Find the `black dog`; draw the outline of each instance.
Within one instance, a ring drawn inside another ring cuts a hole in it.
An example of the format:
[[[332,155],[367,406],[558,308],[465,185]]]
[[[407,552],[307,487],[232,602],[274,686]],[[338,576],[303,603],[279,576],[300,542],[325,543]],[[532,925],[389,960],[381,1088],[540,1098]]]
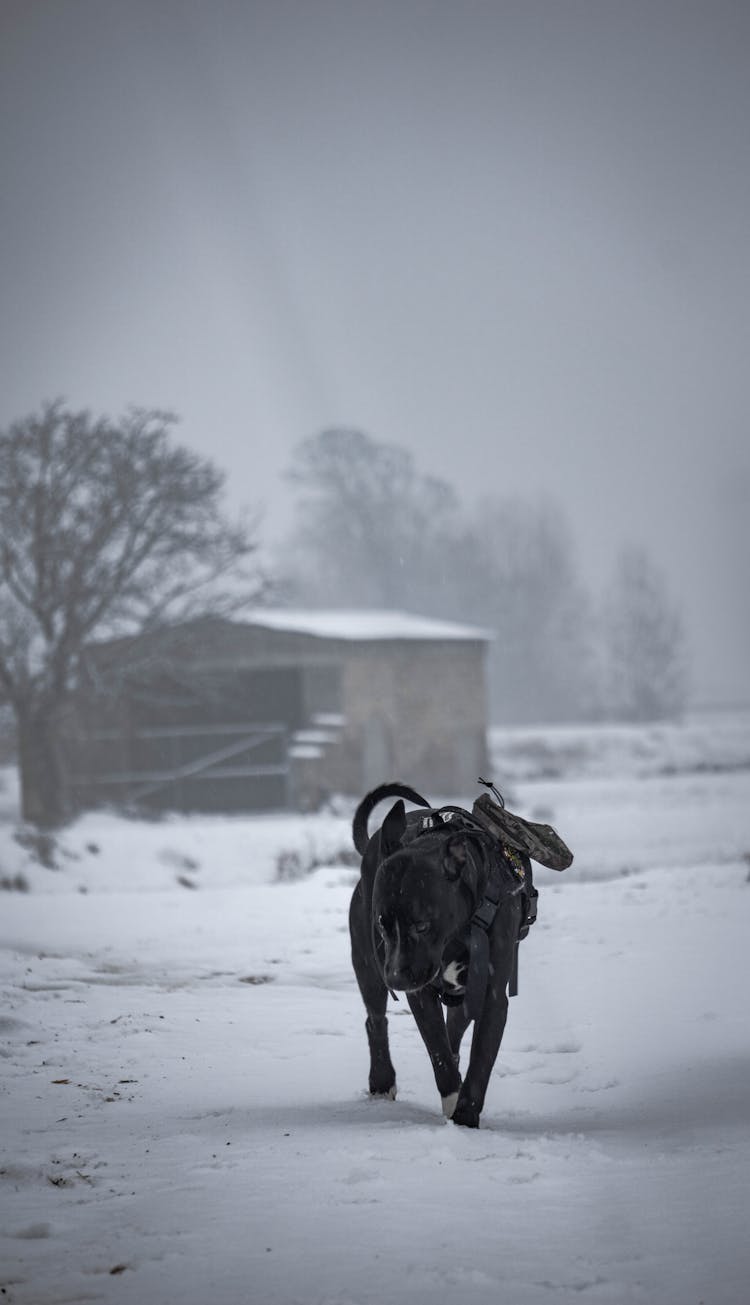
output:
[[[427,801],[407,786],[392,783],[375,789],[362,800],[353,819],[354,844],[362,857],[361,875],[350,905],[350,926],[353,965],[367,1013],[366,1027],[370,1051],[369,1092],[396,1098],[396,1077],[389,1050],[386,1011],[388,992],[404,991],[431,1060],[444,1113],[457,1124],[478,1128],[490,1075],[498,1053],[505,1026],[518,939],[532,916],[533,889],[528,858],[499,843],[472,815],[456,807],[406,813],[403,800],[396,801],[378,832],[368,839],[367,818],[380,800],[396,796],[428,809]],[[470,1021],[475,1020],[469,1064],[463,1082],[459,1070],[459,1048]]]

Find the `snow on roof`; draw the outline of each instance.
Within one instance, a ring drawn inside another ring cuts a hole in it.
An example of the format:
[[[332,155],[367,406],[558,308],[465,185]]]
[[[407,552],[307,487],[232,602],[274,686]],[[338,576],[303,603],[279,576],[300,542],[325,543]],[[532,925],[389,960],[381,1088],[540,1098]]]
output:
[[[318,637],[356,641],[395,640],[440,640],[489,641],[494,637],[491,631],[454,622],[437,620],[394,610],[368,609],[329,609],[325,610],[262,608],[249,612],[244,618],[245,623],[276,630],[310,635]]]

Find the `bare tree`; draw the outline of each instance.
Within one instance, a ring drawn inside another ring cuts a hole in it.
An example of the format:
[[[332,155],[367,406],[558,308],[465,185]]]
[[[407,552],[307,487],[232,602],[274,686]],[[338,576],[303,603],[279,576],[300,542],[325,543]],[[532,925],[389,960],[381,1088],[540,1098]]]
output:
[[[400,606],[428,615],[475,623],[495,630],[489,665],[493,709],[502,720],[577,718],[591,711],[591,623],[588,596],[580,582],[572,540],[562,511],[555,502],[532,503],[484,494],[464,509],[450,483],[421,471],[408,451],[350,429],[329,429],[299,444],[289,478],[300,497],[294,529],[286,549],[290,596],[333,605]]]
[[[489,660],[491,696],[495,718],[504,721],[543,721],[579,719],[592,714],[592,626],[589,595],[581,581],[572,535],[562,507],[555,500],[526,501],[505,496],[484,496],[475,507],[473,563],[466,570],[465,589],[466,615],[496,629]]]
[[[625,720],[644,721],[678,716],[684,710],[687,694],[687,663],[685,637],[681,616],[668,591],[665,579],[646,551],[638,547],[628,547],[618,557],[613,579],[603,604],[604,704],[611,714]]]
[[[134,409],[118,422],[68,410],[58,401],[0,431],[0,692],[14,709],[18,735],[23,817],[40,825],[55,826],[66,816],[59,747],[59,725],[80,671],[87,643],[95,638],[127,633],[223,608],[241,596],[257,596],[261,581],[255,568],[242,570],[256,552],[254,522],[227,520],[220,510],[224,476],[214,465],[171,441],[172,414]]]
[[[287,478],[300,495],[295,526],[287,551],[296,585],[307,601],[392,607],[413,604],[415,594],[422,594],[418,609],[427,612],[433,605],[437,565],[457,527],[458,500],[449,484],[418,470],[410,453],[400,447],[380,442],[358,430],[332,427],[300,442]]]

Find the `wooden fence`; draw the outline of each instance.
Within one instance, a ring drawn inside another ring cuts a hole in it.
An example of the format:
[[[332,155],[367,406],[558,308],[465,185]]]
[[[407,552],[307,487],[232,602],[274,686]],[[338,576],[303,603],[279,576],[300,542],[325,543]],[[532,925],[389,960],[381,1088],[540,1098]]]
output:
[[[70,740],[69,747],[71,797],[78,810],[102,805],[159,810],[225,812],[281,808],[289,804],[288,728],[285,723],[260,722],[134,725],[126,730],[92,728]]]

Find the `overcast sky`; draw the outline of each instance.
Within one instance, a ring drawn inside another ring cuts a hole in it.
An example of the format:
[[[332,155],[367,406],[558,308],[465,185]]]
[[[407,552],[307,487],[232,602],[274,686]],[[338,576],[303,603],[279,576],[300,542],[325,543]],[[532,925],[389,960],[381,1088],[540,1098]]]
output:
[[[129,402],[178,410],[182,438],[228,470],[233,502],[265,502],[270,537],[290,519],[282,473],[297,440],[327,425],[347,424],[412,449],[422,468],[455,479],[467,503],[489,487],[523,497],[556,494],[566,504],[588,580],[601,586],[621,545],[641,539],[660,561],[686,614],[695,649],[695,687],[700,698],[750,699],[750,3],[683,0],[494,0],[0,0],[0,423],[26,413],[50,396],[116,414]]]

